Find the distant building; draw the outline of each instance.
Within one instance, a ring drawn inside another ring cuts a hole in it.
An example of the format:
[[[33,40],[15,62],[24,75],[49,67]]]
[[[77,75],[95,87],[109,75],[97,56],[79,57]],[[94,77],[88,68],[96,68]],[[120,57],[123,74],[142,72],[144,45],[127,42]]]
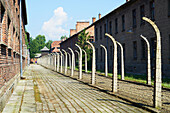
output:
[[[76,27],[76,29],[70,29],[70,37],[67,39],[61,42],[60,47],[61,45],[61,49],[62,49],[68,50],[68,46],[69,47],[75,50],[78,48],[74,45],[78,42],[78,37],[80,33],[84,30],[86,30],[86,33],[89,32],[90,39],[89,40],[90,42],[94,42],[95,38],[94,40],[94,26],[90,26],[89,28],[89,24],[91,23],[87,22],[77,22]],[[96,20],[96,18],[92,18],[92,22],[95,22]]]
[[[60,45],[61,41],[53,41],[53,43],[51,45],[51,51],[52,53],[57,52],[61,51],[60,50]]]
[[[41,56],[48,55],[49,53],[49,49],[45,46],[44,48],[40,50],[41,52]]]

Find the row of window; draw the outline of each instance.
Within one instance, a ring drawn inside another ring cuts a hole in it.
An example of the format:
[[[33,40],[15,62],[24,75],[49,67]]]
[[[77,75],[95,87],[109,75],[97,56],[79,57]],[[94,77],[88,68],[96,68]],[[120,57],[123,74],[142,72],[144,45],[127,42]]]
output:
[[[146,43],[144,40],[141,40],[141,60],[145,60],[146,58],[147,53],[146,50],[147,52]],[[156,41],[155,38],[152,38],[150,42],[152,43],[150,43],[151,45],[151,58],[155,58]],[[138,56],[137,57],[138,50],[137,45],[138,47],[137,41],[133,41],[133,59],[136,60],[137,60]],[[102,56],[98,57],[99,53],[99,51],[97,47],[96,49],[96,57],[97,55],[96,59],[97,61],[99,60],[100,62],[104,61],[103,57]],[[113,46],[110,46],[110,50],[108,50],[109,52],[108,54],[111,60],[113,59]],[[104,52],[104,50],[101,46],[100,51],[100,55],[106,54]],[[122,44],[124,51],[124,59],[126,55],[125,50],[125,43]],[[169,37],[169,55],[170,53],[170,35]],[[99,58],[101,59],[98,59]]]
[[[137,27],[137,13],[136,9],[133,9],[132,12],[132,27],[135,28]],[[155,7],[154,0],[152,0],[150,3],[150,16],[152,20],[154,20],[155,14]],[[146,6],[142,5],[140,7],[140,25],[144,25],[145,23],[143,19],[141,18],[145,16],[145,7]],[[110,21],[109,24],[109,31],[107,31],[107,24],[104,24],[104,36],[106,32],[110,33],[112,36],[112,26],[113,28],[112,23],[112,21]],[[121,22],[122,32],[125,31],[125,21],[126,23],[125,15],[122,15],[121,18]],[[118,19],[117,17],[114,21],[114,24],[115,34],[119,33],[118,32],[118,23],[119,25],[118,20]],[[95,28],[95,31],[96,41],[98,41],[98,28]],[[99,27],[100,34],[100,38],[101,40],[103,36],[102,35],[102,26]]]
[[[7,54],[6,48],[8,48],[4,45],[0,45],[1,47],[1,52],[0,50],[1,54],[1,55],[6,56]],[[8,49],[8,57],[12,57],[12,50],[10,49]],[[17,57],[15,56],[17,55],[13,54],[13,58]]]

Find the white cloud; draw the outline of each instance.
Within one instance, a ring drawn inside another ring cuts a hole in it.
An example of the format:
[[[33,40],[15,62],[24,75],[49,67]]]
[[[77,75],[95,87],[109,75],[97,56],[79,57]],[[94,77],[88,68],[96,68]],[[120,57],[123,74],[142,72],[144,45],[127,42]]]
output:
[[[65,12],[64,11],[62,7],[58,7],[58,8],[54,10],[54,14],[48,21],[44,22],[42,28],[41,32],[44,34],[45,34],[47,40],[60,40],[60,37],[64,35],[68,35],[69,32],[68,31],[64,29],[64,25],[65,26],[67,25],[65,24],[68,20],[67,13]]]

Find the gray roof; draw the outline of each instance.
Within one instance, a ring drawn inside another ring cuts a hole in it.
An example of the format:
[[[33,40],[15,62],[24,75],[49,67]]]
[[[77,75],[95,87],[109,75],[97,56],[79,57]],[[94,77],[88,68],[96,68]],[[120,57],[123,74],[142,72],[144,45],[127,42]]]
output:
[[[49,49],[45,46],[44,48],[39,51],[49,51]]]

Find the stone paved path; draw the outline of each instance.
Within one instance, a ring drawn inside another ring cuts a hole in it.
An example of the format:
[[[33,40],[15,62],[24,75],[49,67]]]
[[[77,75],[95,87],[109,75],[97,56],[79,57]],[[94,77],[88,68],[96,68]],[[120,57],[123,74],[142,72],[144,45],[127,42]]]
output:
[[[132,113],[133,112],[137,113],[138,112],[144,112],[144,113],[148,112],[140,108],[138,108],[132,105],[132,104],[122,100],[115,97],[99,91],[96,89],[83,84],[82,83],[51,71],[44,68],[38,65],[32,65],[25,71],[24,75],[28,79],[24,80],[21,80],[12,95],[3,111],[3,113],[19,113],[17,112],[25,113],[30,112],[35,113],[33,112],[43,113],[41,112],[47,113],[51,112],[66,113],[85,112],[89,113],[93,112],[98,113],[98,112],[102,113],[109,112],[109,113],[114,112],[119,112],[123,113],[128,112]]]

